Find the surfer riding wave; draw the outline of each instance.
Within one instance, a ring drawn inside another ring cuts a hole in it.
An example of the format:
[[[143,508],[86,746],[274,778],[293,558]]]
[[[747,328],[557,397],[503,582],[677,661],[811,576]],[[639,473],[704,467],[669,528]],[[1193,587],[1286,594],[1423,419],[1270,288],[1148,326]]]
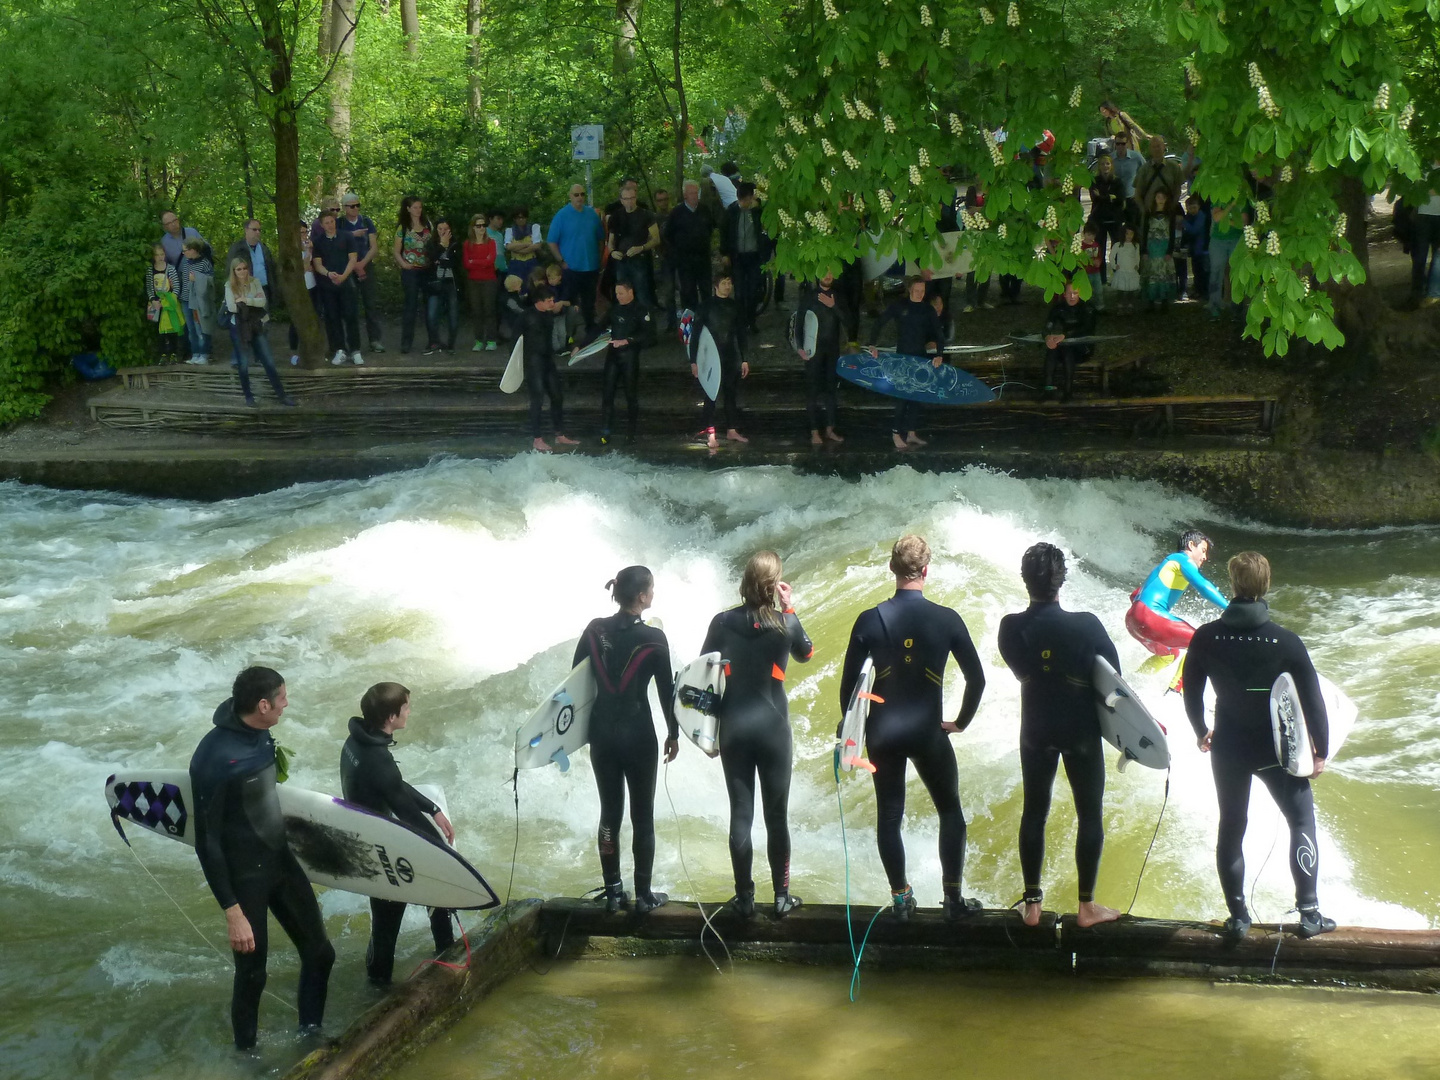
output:
[[[1124,619],[1127,631],[1150,652],[1157,656],[1178,657],[1189,645],[1196,628],[1172,613],[1172,608],[1192,585],[1206,599],[1224,611],[1229,602],[1200,571],[1209,556],[1213,541],[1200,530],[1192,529],[1181,534],[1177,551],[1167,557],[1151,571],[1143,584],[1131,594],[1132,604]]]

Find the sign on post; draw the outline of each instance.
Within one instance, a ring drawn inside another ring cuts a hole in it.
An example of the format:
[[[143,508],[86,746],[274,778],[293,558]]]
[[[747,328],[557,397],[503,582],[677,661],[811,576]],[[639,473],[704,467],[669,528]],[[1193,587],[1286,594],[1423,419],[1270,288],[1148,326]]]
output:
[[[593,161],[602,160],[604,152],[603,125],[590,124],[572,126],[572,159],[578,161]]]

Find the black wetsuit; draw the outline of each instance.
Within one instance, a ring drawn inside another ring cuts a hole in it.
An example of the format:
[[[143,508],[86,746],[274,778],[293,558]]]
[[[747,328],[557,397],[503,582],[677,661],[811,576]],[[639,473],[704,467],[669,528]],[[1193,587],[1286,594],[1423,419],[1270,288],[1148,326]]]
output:
[[[1044,335],[1063,334],[1068,338],[1094,335],[1096,326],[1096,314],[1091,302],[1081,299],[1074,305],[1068,304],[1062,295],[1053,302],[1049,310]],[[1047,390],[1055,387],[1056,367],[1057,361],[1064,367],[1063,400],[1069,400],[1072,395],[1075,368],[1093,353],[1095,345],[1088,343],[1074,345],[1063,342],[1054,348],[1046,348],[1042,380]]]
[[[443,845],[444,840],[433,819],[440,807],[404,781],[389,748],[395,744],[392,736],[367,730],[361,718],[353,716],[349,722],[349,736],[343,747],[340,760],[342,794],[348,801],[399,821],[433,842]],[[371,898],[372,925],[366,960],[367,976],[382,984],[391,981],[396,942],[407,905],[403,902]],[[430,912],[431,931],[436,952],[442,952],[454,943],[452,910],[437,908]]]
[[[638,616],[624,612],[592,621],[576,646],[573,665],[589,658],[598,689],[590,717],[590,753],[600,799],[598,847],[605,886],[618,892],[622,881],[617,839],[624,812],[627,786],[629,794],[636,895],[650,895],[655,843],[653,813],[659,754],[647,694],[648,682],[654,678],[670,740],[678,738],[679,730],[673,709],[673,676],[667,639],[662,630],[645,625]]]
[[[843,330],[842,308],[834,287],[828,290],[817,286],[804,292],[799,309],[802,329],[805,311],[813,311],[817,318],[818,328],[815,353],[805,364],[807,395],[807,407],[811,430],[817,432],[834,426],[837,408],[836,384],[837,378],[835,365],[840,353]],[[828,306],[818,298],[822,294],[835,302]]]
[[[893,892],[898,893],[908,885],[901,829],[904,817],[906,760],[912,760],[936,807],[940,823],[939,852],[946,897],[960,897],[967,831],[958,791],[958,772],[954,753],[942,726],[943,676],[948,656],[954,655],[965,678],[965,692],[956,722],[962,729],[974,718],[985,684],[982,664],[960,614],[928,600],[916,589],[901,589],[889,600],[860,614],[852,630],[841,681],[841,709],[847,707],[865,657],[873,657],[875,676],[873,693],[884,700],[872,703],[866,728],[866,748],[873,766],[877,808],[877,846]]]
[[[612,304],[608,317],[612,339],[625,340],[627,344],[621,347],[613,346],[606,351],[603,379],[602,416],[602,435],[608,436],[613,429],[614,405],[617,388],[623,383],[627,407],[627,436],[631,440],[635,439],[638,420],[638,384],[640,353],[644,336],[651,332],[648,322],[648,313],[637,298],[627,305]]]
[[[792,768],[792,740],[784,678],[789,658],[808,663],[814,648],[794,612],[783,613],[780,626],[763,623],[754,611],[742,606],[714,616],[700,652],[718,651],[726,662],[726,687],[719,709],[718,739],[731,810],[729,842],[737,896],[754,894],[752,830],[757,775],[763,809],[772,882],[777,897],[789,891],[790,836],[788,826],[788,797]]]
[[[889,321],[897,323],[897,352],[918,357],[934,356],[943,343],[944,335],[941,321],[928,300],[913,301],[908,298],[891,302],[875,322],[872,332],[872,340],[878,344],[882,330]],[[902,400],[897,402],[892,425],[892,433],[903,435],[916,429],[919,419],[919,407],[917,403]]]
[[[723,403],[726,429],[736,429],[739,419],[738,390],[747,344],[747,330],[738,304],[733,296],[724,298],[711,295],[697,313],[692,325],[688,352],[691,365],[697,363],[701,328],[709,329],[721,360],[721,383],[717,396]],[[716,402],[706,396],[702,408],[702,427],[713,432],[715,425]]]
[[[1117,650],[1098,619],[1092,613],[1065,611],[1057,602],[1033,601],[1025,611],[1004,616],[999,625],[998,646],[1001,656],[1021,683],[1020,757],[1025,799],[1018,838],[1026,899],[1040,898],[1046,824],[1058,762],[1063,758],[1076,809],[1078,828],[1075,852],[1080,902],[1093,901],[1104,837],[1102,813],[1105,763],[1092,679],[1095,656],[1103,656],[1119,671]]]
[[[266,982],[269,911],[297,947],[301,963],[297,1004],[301,1028],[319,1025],[323,1019],[329,974],[335,958],[312,887],[287,843],[276,787],[275,741],[269,732],[247,726],[236,714],[231,700],[225,700],[213,715],[214,728],[202,739],[190,761],[189,772],[195,807],[195,847],[207,882],[222,910],[238,904],[254,932],[255,950],[248,954],[236,953],[231,1012],[236,1047],[247,1050],[256,1044],[259,1002]]]
[[[532,438],[543,438],[542,418],[544,398],[549,396],[554,434],[563,434],[563,387],[554,363],[554,336],[557,320],[563,320],[563,311],[541,311],[532,304],[525,307],[521,318],[523,341],[523,363],[528,394],[531,432]]]
[[[1206,734],[1203,695],[1207,679],[1215,686],[1215,719],[1210,754],[1220,813],[1216,855],[1219,878],[1232,916],[1245,915],[1243,840],[1247,824],[1251,777],[1260,777],[1285,817],[1290,829],[1290,865],[1299,909],[1317,908],[1318,856],[1313,798],[1309,778],[1294,777],[1281,768],[1274,749],[1269,703],[1271,688],[1281,672],[1289,672],[1295,681],[1317,757],[1328,757],[1328,719],[1317,676],[1300,637],[1270,621],[1266,603],[1236,598],[1219,618],[1197,629],[1187,652],[1183,695],[1187,715],[1198,738]]]

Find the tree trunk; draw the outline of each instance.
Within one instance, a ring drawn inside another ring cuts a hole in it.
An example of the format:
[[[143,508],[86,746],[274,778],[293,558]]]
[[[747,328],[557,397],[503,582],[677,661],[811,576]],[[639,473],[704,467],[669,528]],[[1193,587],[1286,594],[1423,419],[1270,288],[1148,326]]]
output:
[[[322,62],[329,58],[333,49],[331,36],[332,24],[332,0],[321,0],[318,22],[317,39],[317,53]]]
[[[675,137],[675,166],[673,186],[672,205],[678,205],[678,200],[683,199],[684,165],[685,148],[688,140],[688,102],[683,80],[682,65],[682,19],[684,0],[674,0],[674,16],[672,46],[673,69],[678,113]]]
[[[636,41],[639,32],[638,27],[642,12],[643,0],[616,0],[616,16],[619,23],[615,45],[613,61],[613,70],[618,73],[628,68],[635,58],[636,52]]]
[[[466,31],[470,41],[468,53],[469,81],[469,94],[468,115],[472,127],[478,127],[481,121],[483,104],[482,63],[482,33],[484,18],[484,0],[466,0]]]
[[[279,264],[279,286],[291,320],[300,337],[300,353],[308,365],[320,362],[325,351],[321,327],[305,287],[302,251],[295,235],[300,221],[299,139],[297,110],[289,48],[285,36],[279,0],[254,0],[254,8],[261,28],[263,44],[270,61],[269,72],[271,107],[269,119],[275,147],[275,171],[274,200],[278,235],[273,250]]]
[[[1354,255],[1369,276],[1367,209],[1369,205],[1369,198],[1361,179],[1357,176],[1342,173],[1337,186],[1336,203],[1347,216],[1346,238],[1350,244]]]
[[[356,0],[329,0],[332,11],[332,25],[330,39],[333,52],[339,54],[331,77],[329,113],[327,123],[338,153],[339,161],[333,177],[337,194],[350,186],[349,157],[351,147],[351,107],[350,102],[354,76],[353,58],[357,29]]]
[[[418,50],[418,39],[419,31],[417,5],[416,0],[401,0],[401,9],[402,31],[405,37],[405,49],[410,55],[415,55]]]

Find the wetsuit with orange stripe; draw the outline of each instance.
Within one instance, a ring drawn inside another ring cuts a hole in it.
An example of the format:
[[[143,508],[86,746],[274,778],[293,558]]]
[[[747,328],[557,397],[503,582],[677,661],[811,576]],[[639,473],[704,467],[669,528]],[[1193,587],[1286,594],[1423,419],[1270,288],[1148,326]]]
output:
[[[577,645],[573,665],[589,658],[598,690],[590,717],[590,753],[600,799],[598,846],[605,886],[619,894],[621,878],[617,839],[624,814],[627,787],[629,795],[636,896],[650,897],[655,843],[653,812],[659,753],[647,692],[649,682],[654,678],[670,739],[678,738],[678,723],[673,711],[673,678],[667,638],[660,629],[645,625],[637,615],[624,612],[592,621]]]
[[[718,651],[727,663],[725,692],[719,707],[718,738],[731,809],[729,840],[737,896],[754,894],[752,831],[756,782],[758,778],[767,835],[767,846],[773,886],[777,895],[788,893],[790,848],[787,810],[792,767],[792,741],[785,684],[786,668],[790,658],[806,663],[813,654],[813,646],[794,611],[783,612],[773,623],[744,606],[717,615],[712,621],[701,652]]]

